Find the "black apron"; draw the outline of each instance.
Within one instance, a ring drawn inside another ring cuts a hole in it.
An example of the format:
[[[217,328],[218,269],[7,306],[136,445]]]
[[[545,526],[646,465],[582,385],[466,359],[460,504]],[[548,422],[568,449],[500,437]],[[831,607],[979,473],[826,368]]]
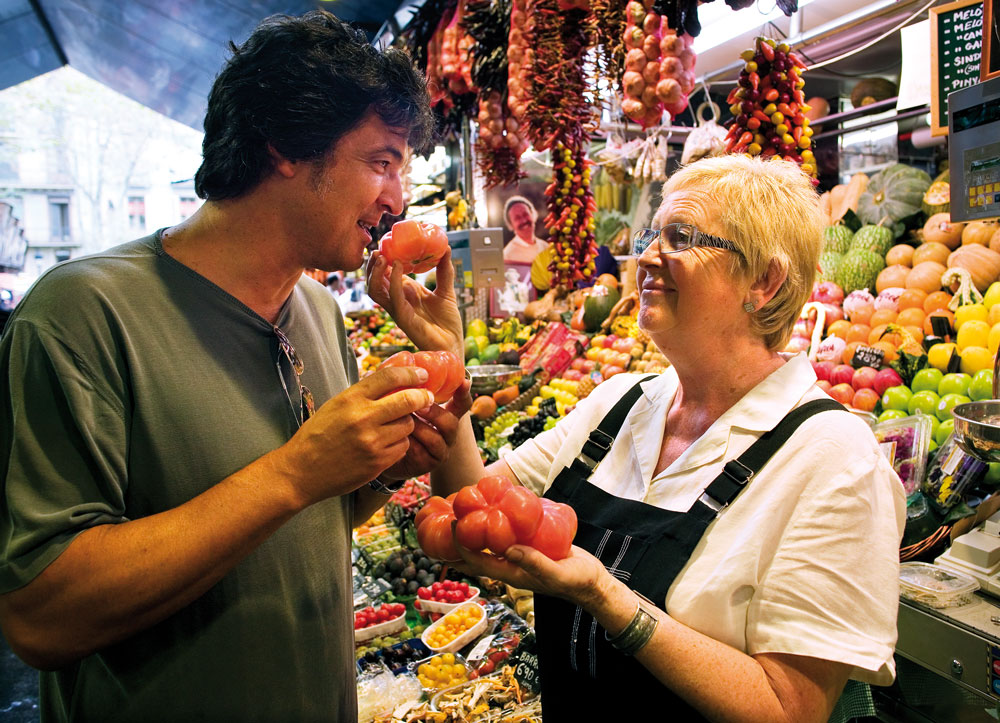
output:
[[[641,394],[640,384],[653,377],[647,377],[632,387],[609,412],[585,442],[581,454],[558,475],[544,497],[573,506],[578,518],[578,531],[574,543],[599,558],[612,575],[663,609],[668,589],[687,562],[709,524],[736,496],[805,419],[820,411],[845,409],[831,398],[809,402],[789,412],[774,429],[766,433],[736,460],[730,461],[686,514],[611,495],[587,481],[597,464],[606,455],[635,401]],[[535,593],[535,609],[544,723],[595,721],[696,721],[705,719],[633,658],[619,653],[607,643],[604,629],[583,609],[564,600]]]

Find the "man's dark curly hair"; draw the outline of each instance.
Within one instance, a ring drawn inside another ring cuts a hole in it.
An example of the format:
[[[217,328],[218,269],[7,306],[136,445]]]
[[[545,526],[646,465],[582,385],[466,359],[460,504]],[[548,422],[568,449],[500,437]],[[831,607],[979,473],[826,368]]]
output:
[[[264,19],[242,46],[230,43],[232,55],[212,85],[204,125],[203,162],[194,179],[197,195],[208,200],[234,199],[253,189],[272,169],[268,144],[286,159],[296,161],[319,161],[371,110],[390,127],[407,129],[410,146],[421,150],[429,141],[434,124],[424,78],[414,67],[407,53],[394,47],[381,51],[369,44],[364,34],[325,11],[311,11],[300,17],[277,15]]]

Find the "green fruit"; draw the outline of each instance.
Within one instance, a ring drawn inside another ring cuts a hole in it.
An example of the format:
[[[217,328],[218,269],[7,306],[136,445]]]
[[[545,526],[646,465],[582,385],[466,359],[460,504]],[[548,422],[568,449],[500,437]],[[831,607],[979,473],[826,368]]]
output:
[[[484,349],[482,351],[479,357],[480,361],[485,364],[493,364],[500,355],[500,346],[497,344],[490,344]]]
[[[940,398],[936,392],[928,390],[914,392],[909,401],[907,410],[910,415],[920,413],[928,415],[934,415],[936,411]]]
[[[844,258],[843,254],[830,251],[825,251],[820,254],[818,261],[819,273],[816,281],[831,281],[836,282],[839,270]]]
[[[949,394],[964,395],[968,395],[972,377],[964,373],[950,373],[944,375],[938,385],[938,394],[942,397]]]
[[[887,227],[875,225],[865,225],[855,233],[850,243],[850,251],[863,249],[872,251],[884,258],[894,242],[893,232]]]
[[[879,273],[885,266],[884,256],[872,251],[864,249],[853,249],[846,254],[837,273],[837,282],[846,295],[855,290],[866,289],[874,293],[876,280]]]
[[[952,410],[956,405],[967,403],[971,400],[966,395],[950,393],[941,396],[936,412],[937,417],[943,423],[947,421],[953,421]]]
[[[903,385],[899,385],[886,389],[881,399],[882,406],[886,410],[897,410],[903,412],[903,416],[907,416],[910,399],[913,395],[910,389]]]
[[[921,207],[924,212],[928,217],[938,213],[950,211],[950,185],[948,181],[935,180],[928,189],[923,197]]]
[[[620,299],[620,292],[615,288],[598,284],[591,288],[590,294],[585,298],[583,320],[586,331],[591,332],[597,331]]]
[[[481,361],[477,358],[473,358],[466,360],[466,367],[481,366]]]
[[[479,350],[476,340],[471,336],[467,336],[464,343],[465,355],[465,359],[468,360],[478,356]]]
[[[889,226],[921,210],[924,194],[932,184],[928,174],[919,169],[897,163],[884,169],[872,177],[865,191],[859,199],[857,214],[863,223],[875,225],[880,223]]]
[[[853,235],[850,229],[846,226],[839,224],[824,229],[824,252],[829,252],[844,255],[849,249]]]
[[[930,367],[916,372],[910,385],[911,389],[914,393],[921,391],[932,391],[937,395],[940,382],[943,376],[941,371],[932,367]]]
[[[934,438],[938,445],[943,445],[954,431],[954,418],[950,418],[941,422],[936,433],[935,433]]]
[[[984,478],[985,483],[992,486],[1000,486],[1000,463],[988,463],[988,469]]]
[[[907,416],[907,412],[896,409],[887,409],[880,414],[877,419],[879,423],[891,420],[903,418]]]
[[[973,376],[968,389],[968,395],[971,399],[976,401],[993,399],[993,384],[994,378],[992,370],[985,369],[978,372]]]
[[[466,331],[466,335],[471,337],[478,336],[485,336],[487,333],[487,326],[485,321],[477,318],[469,322]]]
[[[928,453],[934,452],[939,446],[935,439],[932,438],[928,442]]]

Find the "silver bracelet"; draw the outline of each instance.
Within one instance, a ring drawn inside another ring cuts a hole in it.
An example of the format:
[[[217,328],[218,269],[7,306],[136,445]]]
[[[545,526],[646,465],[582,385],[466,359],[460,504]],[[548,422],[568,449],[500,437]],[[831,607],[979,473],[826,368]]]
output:
[[[640,600],[637,604],[637,609],[631,620],[621,632],[611,638],[605,630],[605,637],[611,646],[625,655],[632,656],[644,647],[650,640],[658,624],[658,620],[644,609]]]

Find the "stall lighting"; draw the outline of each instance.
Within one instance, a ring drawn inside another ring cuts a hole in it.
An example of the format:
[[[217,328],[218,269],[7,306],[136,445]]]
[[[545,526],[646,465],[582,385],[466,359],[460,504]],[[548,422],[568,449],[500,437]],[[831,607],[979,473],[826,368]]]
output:
[[[776,4],[765,14],[756,4],[735,12],[727,5],[722,3],[702,5],[698,11],[703,30],[693,43],[693,50],[698,54],[726,43],[731,40],[747,33],[753,28],[759,27],[785,16]],[[799,12],[806,6],[819,0],[799,0]]]

